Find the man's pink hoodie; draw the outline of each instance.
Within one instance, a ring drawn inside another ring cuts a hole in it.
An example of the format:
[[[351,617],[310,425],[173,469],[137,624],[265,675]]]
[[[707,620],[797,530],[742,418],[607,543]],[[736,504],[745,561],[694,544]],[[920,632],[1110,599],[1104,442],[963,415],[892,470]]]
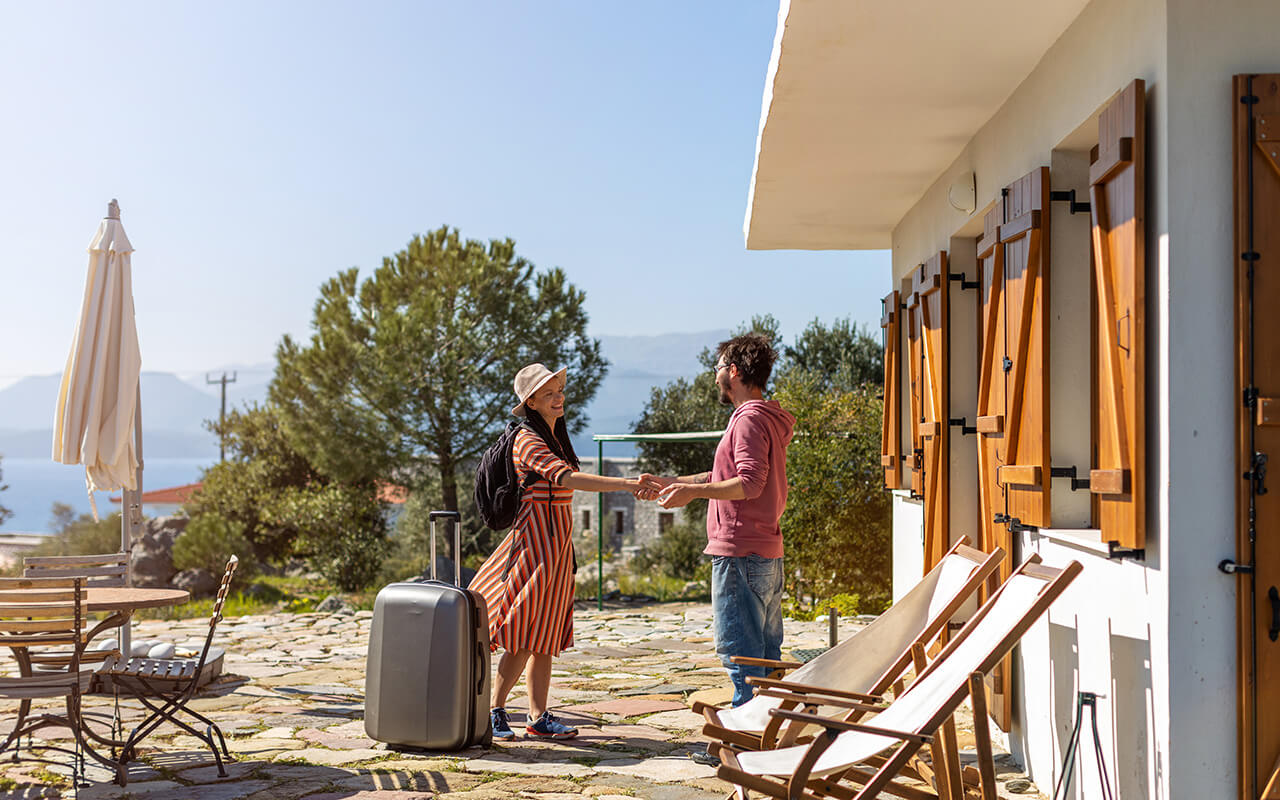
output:
[[[754,554],[768,558],[782,558],[783,544],[779,524],[787,499],[786,450],[792,439],[795,418],[775,401],[748,400],[736,408],[717,448],[710,481],[715,482],[741,477],[746,499],[709,501],[707,522],[708,544],[704,552],[713,556],[743,556]]]

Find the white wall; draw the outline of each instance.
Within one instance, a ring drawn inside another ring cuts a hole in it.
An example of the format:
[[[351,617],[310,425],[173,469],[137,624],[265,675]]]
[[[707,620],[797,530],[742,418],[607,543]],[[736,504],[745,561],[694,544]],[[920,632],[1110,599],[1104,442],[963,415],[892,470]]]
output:
[[[893,599],[895,603],[919,581],[923,574],[923,506],[920,501],[910,499],[908,490],[893,491],[892,515],[893,519]]]
[[[1148,553],[1145,561],[1111,561],[1096,551],[1025,533],[1015,547],[1020,558],[1037,551],[1051,565],[1078,559],[1085,567],[1076,583],[1017,649],[1014,689],[1017,699],[1009,744],[1043,792],[1051,792],[1061,769],[1062,750],[1073,723],[1078,689],[1105,695],[1097,711],[1115,796],[1130,799],[1219,797],[1229,764],[1194,778],[1170,762],[1171,693],[1168,669],[1168,571],[1161,501],[1168,493],[1158,492],[1149,501]],[[975,172],[979,209],[997,197],[1000,188],[1039,166],[1051,165],[1053,188],[1083,189],[1079,159],[1080,131],[1087,130],[1104,103],[1136,77],[1146,80],[1148,95],[1148,277],[1149,361],[1155,364],[1168,286],[1156,264],[1160,234],[1168,229],[1164,135],[1167,82],[1165,3],[1161,0],[1095,0],[1049,50],[1038,66],[894,230],[894,279],[973,222],[948,204],[947,189],[960,174]],[[1081,291],[1080,248],[1088,245],[1066,238],[1087,230],[1055,203],[1050,302],[1061,296],[1060,316],[1051,316],[1051,381],[1069,386],[1076,405],[1080,402],[1079,371],[1088,369],[1088,290]],[[1052,434],[1055,465],[1088,467],[1088,418],[1064,398],[1055,397]],[[1087,499],[1054,482],[1055,525],[1084,525],[1088,517]],[[895,502],[895,562],[919,541],[919,521],[899,512]],[[1158,476],[1169,454],[1158,443],[1159,412],[1149,414],[1150,473]],[[1200,730],[1234,749],[1234,720],[1220,713],[1216,722],[1200,721]],[[1091,756],[1073,784],[1072,797],[1100,796]],[[1155,369],[1148,379],[1150,409],[1159,409],[1166,397]],[[1054,249],[1075,276],[1053,273],[1058,261]],[[1223,661],[1223,653],[1204,653],[1190,658]]]
[[[1234,494],[1237,478],[1233,455],[1234,413],[1240,401],[1233,388],[1233,283],[1231,115],[1237,101],[1231,92],[1231,76],[1243,72],[1280,72],[1280,2],[1217,0],[1211,4],[1186,0],[1168,0],[1168,235],[1164,279],[1168,283],[1165,381],[1171,402],[1163,433],[1167,444],[1168,528],[1162,558],[1167,560],[1170,586],[1180,587],[1169,596],[1170,695],[1178,700],[1172,727],[1168,768],[1171,783],[1223,797],[1218,776],[1235,774],[1235,580],[1217,573],[1215,564],[1234,555]]]

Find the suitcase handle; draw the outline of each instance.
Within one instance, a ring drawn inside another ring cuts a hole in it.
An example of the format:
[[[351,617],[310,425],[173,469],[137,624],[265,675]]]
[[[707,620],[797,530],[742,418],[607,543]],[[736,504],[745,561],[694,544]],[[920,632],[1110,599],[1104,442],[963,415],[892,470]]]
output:
[[[429,512],[430,532],[430,544],[431,580],[437,580],[436,569],[436,518],[443,518],[452,519],[454,523],[455,556],[454,561],[454,585],[461,588],[461,533],[460,514],[455,511],[440,510]]]
[[[477,681],[475,693],[478,697],[484,693],[484,683],[488,675],[488,667],[485,657],[485,644],[477,638],[476,649],[477,664],[476,671]]]

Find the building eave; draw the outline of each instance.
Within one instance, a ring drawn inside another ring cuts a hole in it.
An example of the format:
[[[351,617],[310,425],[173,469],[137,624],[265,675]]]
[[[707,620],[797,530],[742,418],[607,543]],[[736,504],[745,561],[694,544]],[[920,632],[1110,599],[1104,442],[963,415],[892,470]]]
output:
[[[766,81],[744,229],[748,249],[879,249],[891,247],[893,229],[1035,67],[1044,54],[1085,7],[1088,0],[1033,4],[1014,0],[905,0],[889,3],[866,0],[781,0],[775,39]]]

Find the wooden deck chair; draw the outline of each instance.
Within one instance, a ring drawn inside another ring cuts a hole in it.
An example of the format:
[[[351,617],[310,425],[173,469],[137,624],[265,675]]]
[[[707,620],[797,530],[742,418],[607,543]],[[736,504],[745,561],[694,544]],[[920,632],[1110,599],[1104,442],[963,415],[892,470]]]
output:
[[[80,714],[80,700],[93,678],[93,670],[82,668],[79,658],[84,646],[83,578],[0,578],[0,645],[11,649],[22,674],[15,677],[0,677],[0,698],[21,701],[13,726],[0,745],[0,754],[12,754],[12,759],[19,760],[23,736],[28,738],[26,760],[55,764],[60,763],[43,756],[48,750],[72,755],[72,782],[77,789],[82,782],[85,752],[110,767],[110,762],[89,747],[83,736]],[[74,749],[46,744],[40,746],[40,756],[31,752],[31,736],[36,731],[50,726],[68,728],[74,736]],[[32,647],[46,650],[53,649],[66,653],[63,669],[33,671],[27,654]],[[32,702],[44,700],[63,700],[64,713],[42,709],[32,714]]]
[[[23,557],[23,578],[62,578],[79,577],[84,578],[86,588],[127,586],[129,579],[129,553],[116,553],[91,555]],[[66,652],[41,650],[30,653],[32,663],[40,668],[65,666]],[[110,657],[117,654],[117,650],[83,650],[80,661],[84,664],[100,664]]]
[[[885,708],[857,722],[780,709],[772,710],[773,715],[822,725],[824,731],[808,745],[742,753],[722,744],[713,748],[722,761],[718,776],[736,785],[742,797],[749,791],[795,800],[834,796],[846,800],[870,800],[886,793],[916,800],[931,798],[962,800],[965,796],[952,717],[967,696],[972,698],[981,799],[996,800],[996,788],[982,677],[1000,661],[1077,576],[1083,567],[1074,561],[1061,570],[1043,567],[1035,554],[1012,575],[924,670],[904,693]],[[909,764],[924,745],[929,745],[939,773],[937,794],[897,781],[903,775],[912,776]]]
[[[1001,548],[988,555],[970,547],[963,537],[913,589],[866,627],[788,675],[786,680],[750,678],[758,692],[751,700],[735,708],[721,708],[697,702],[692,708],[707,720],[702,733],[712,739],[741,749],[757,750],[795,743],[807,726],[788,723],[788,719],[769,715],[772,708],[797,709],[799,697],[820,691],[829,698],[857,701],[877,699],[900,681],[912,663],[911,647],[917,643],[927,648],[953,619],[966,619],[977,610],[976,592],[998,569],[1004,554]],[[828,703],[815,710],[824,717],[860,712]],[[769,666],[785,666],[787,662],[750,661]]]
[[[116,782],[123,787],[127,782],[127,764],[137,757],[137,746],[162,723],[168,721],[204,742],[213,753],[220,777],[227,776],[222,760],[231,758],[222,732],[215,722],[189,706],[189,702],[199,687],[199,680],[209,655],[216,628],[222,617],[222,611],[232,578],[238,564],[238,558],[233,555],[228,561],[215,600],[203,649],[197,659],[172,659],[128,658],[118,655],[107,660],[99,671],[99,676],[108,679],[114,690],[138,698],[150,712],[130,733],[121,749]],[[204,731],[197,730],[184,716],[204,725]]]

